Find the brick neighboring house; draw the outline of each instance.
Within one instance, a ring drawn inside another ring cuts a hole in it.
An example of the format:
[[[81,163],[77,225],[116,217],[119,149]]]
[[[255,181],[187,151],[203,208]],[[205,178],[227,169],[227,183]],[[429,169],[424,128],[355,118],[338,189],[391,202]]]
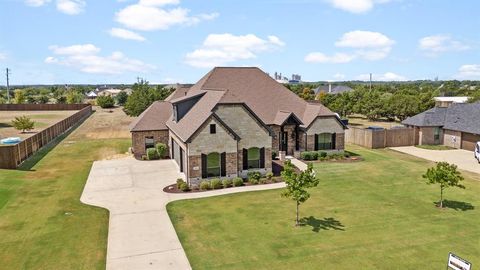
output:
[[[424,145],[436,145],[441,144],[455,148],[473,151],[475,147],[476,142],[480,140],[480,102],[476,103],[465,104],[461,103],[451,103],[446,107],[436,107],[406,119],[401,123],[409,127],[414,127],[416,132],[416,140],[415,144]]]
[[[175,160],[190,185],[197,185],[201,179],[216,177],[245,177],[249,171],[271,172],[272,168],[272,152],[298,156],[301,151],[312,150],[338,151],[344,149],[344,132],[346,128],[337,115],[318,102],[308,103],[271,78],[260,69],[251,67],[219,67],[212,70],[190,88],[179,88],[164,101],[152,104],[131,126],[133,153],[138,157],[145,153],[145,149],[161,141],[168,145],[170,157]]]

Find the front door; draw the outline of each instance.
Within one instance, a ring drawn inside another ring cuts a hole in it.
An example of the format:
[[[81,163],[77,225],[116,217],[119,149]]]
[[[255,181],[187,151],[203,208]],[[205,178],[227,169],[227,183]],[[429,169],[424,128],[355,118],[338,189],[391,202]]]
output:
[[[280,151],[284,151],[286,152],[288,148],[288,132],[286,132],[282,131],[281,133],[280,131],[280,148],[279,146]]]

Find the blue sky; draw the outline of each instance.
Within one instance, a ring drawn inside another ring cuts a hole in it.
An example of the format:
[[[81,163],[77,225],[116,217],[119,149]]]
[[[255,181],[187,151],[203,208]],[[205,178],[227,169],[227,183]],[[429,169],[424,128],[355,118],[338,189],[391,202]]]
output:
[[[0,68],[12,68],[11,84],[94,83],[133,83],[138,75],[154,83],[195,82],[213,66],[258,66],[271,74],[277,71],[289,76],[293,73],[301,74],[305,81],[368,79],[368,73],[373,73],[376,80],[404,80],[427,79],[480,79],[480,21],[478,17],[480,2],[472,0],[282,0],[50,0],[0,0]],[[0,84],[5,84],[4,76],[0,76]]]

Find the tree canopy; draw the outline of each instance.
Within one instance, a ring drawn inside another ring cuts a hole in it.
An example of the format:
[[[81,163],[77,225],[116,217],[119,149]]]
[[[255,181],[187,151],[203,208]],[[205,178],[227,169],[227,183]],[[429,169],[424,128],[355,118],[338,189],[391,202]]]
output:
[[[442,208],[443,206],[443,195],[444,189],[451,187],[456,187],[464,189],[465,187],[460,183],[464,178],[458,170],[456,165],[445,162],[439,162],[435,167],[429,168],[423,176],[423,178],[427,179],[427,184],[440,184],[440,196],[439,207]]]
[[[134,84],[132,88],[132,94],[128,97],[124,107],[126,114],[130,116],[138,116],[154,102],[159,100],[163,100],[169,96],[174,90],[170,88],[166,88],[162,86],[151,87],[147,81],[141,81]]]

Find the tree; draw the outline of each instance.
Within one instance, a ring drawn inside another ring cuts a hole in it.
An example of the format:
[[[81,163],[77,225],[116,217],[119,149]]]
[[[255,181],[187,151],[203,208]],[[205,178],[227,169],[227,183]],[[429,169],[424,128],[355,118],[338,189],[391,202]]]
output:
[[[12,127],[13,125],[15,129],[20,130],[21,130],[23,134],[26,131],[32,130],[34,128],[35,122],[30,119],[29,117],[25,116],[18,116],[13,120],[12,121]]]
[[[14,100],[16,104],[21,104],[25,103],[25,96],[23,91],[19,89],[16,89],[14,92]]]
[[[138,116],[154,102],[158,100],[163,100],[171,94],[175,90],[170,88],[165,88],[161,86],[157,86],[156,88],[149,86],[148,81],[143,81],[134,84],[132,88],[132,94],[128,98],[125,104],[124,109],[127,115],[132,116]]]
[[[45,104],[49,102],[49,97],[47,95],[43,95],[43,94],[37,98],[37,102],[40,104]]]
[[[284,165],[284,169],[281,173],[282,178],[285,180],[286,185],[286,189],[282,192],[282,196],[285,197],[290,198],[296,202],[296,220],[295,225],[298,226],[299,224],[299,208],[300,204],[305,202],[309,199],[310,195],[307,189],[310,188],[315,187],[319,184],[319,179],[315,175],[312,164],[308,164],[307,170],[304,171],[298,174],[294,171],[293,166],[289,160],[287,160]]]
[[[452,187],[458,187],[464,189],[465,187],[459,183],[464,179],[459,171],[457,171],[457,166],[446,162],[439,162],[435,167],[429,168],[423,176],[423,178],[427,179],[427,184],[440,184],[440,196],[439,207],[443,209],[443,193],[445,188]]]
[[[74,90],[69,90],[66,95],[66,103],[69,104],[75,104],[82,103],[84,98],[83,94],[80,93]]]
[[[114,107],[115,102],[113,98],[110,96],[99,96],[96,101],[98,106],[99,105],[102,108],[110,108]]]
[[[126,102],[128,98],[128,94],[125,92],[123,91],[119,93],[116,97],[116,98],[118,105],[119,105],[123,106]]]

